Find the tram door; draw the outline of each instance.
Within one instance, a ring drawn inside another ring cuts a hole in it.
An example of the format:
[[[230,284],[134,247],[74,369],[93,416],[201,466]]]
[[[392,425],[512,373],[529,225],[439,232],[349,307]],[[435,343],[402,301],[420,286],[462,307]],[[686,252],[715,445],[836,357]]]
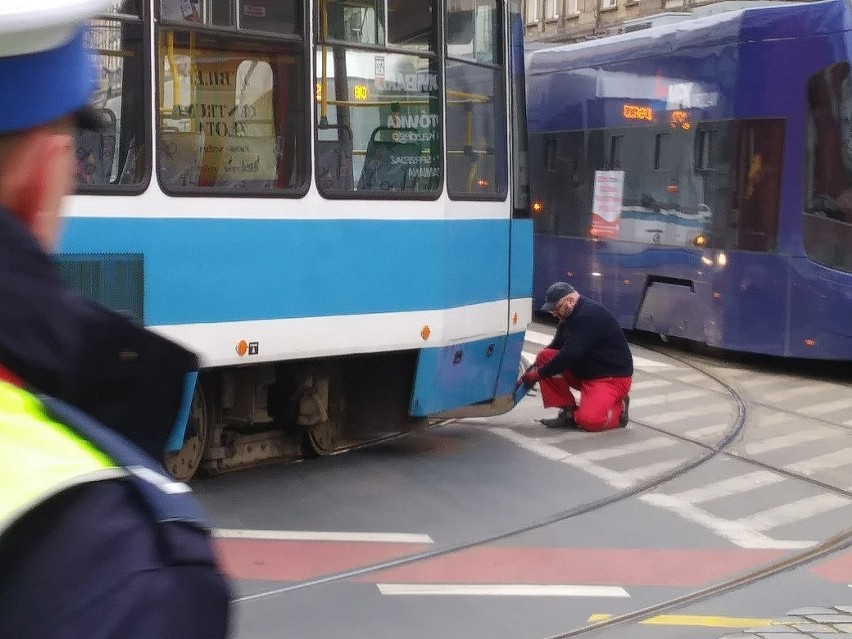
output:
[[[747,120],[740,122],[737,139],[737,169],[733,208],[736,214],[731,224],[736,236],[734,247],[740,250],[766,252],[774,250],[776,246],[778,228],[781,170],[784,140],[784,123],[780,120]]]

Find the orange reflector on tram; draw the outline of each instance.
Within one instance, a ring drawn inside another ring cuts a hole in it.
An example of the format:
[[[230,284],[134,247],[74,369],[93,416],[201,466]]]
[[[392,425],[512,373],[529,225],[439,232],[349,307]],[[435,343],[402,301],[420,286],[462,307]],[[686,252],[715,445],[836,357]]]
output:
[[[699,234],[694,238],[693,243],[696,247],[701,247],[705,246],[707,242],[707,238],[703,235]]]
[[[428,325],[425,325],[421,330],[420,334],[423,340],[428,340],[431,334],[431,330]]]
[[[534,201],[531,206],[533,214],[534,213],[540,213],[544,210],[544,206],[542,202],[538,201]]]

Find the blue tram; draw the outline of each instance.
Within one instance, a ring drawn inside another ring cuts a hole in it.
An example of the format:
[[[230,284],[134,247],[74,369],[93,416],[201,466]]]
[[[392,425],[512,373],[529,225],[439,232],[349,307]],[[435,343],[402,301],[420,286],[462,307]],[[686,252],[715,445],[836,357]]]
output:
[[[101,73],[96,102],[108,127],[78,136],[78,192],[71,201],[59,265],[68,280],[85,293],[198,352],[202,361],[185,435],[165,461],[175,475],[186,480],[200,467],[217,472],[295,453],[303,446],[321,455],[375,431],[404,429],[425,416],[470,406],[508,411],[531,310],[532,232],[524,170],[514,159],[526,155],[524,128],[511,126],[524,112],[522,33],[518,0],[252,0],[116,0],[111,12],[91,21],[89,43]]]
[[[721,349],[799,358],[852,360],[852,15],[849,0],[825,1],[749,8],[572,45],[555,46],[527,53],[527,71],[531,184],[535,232],[534,298],[539,305],[549,282],[566,279],[613,311],[623,327],[687,339]]]

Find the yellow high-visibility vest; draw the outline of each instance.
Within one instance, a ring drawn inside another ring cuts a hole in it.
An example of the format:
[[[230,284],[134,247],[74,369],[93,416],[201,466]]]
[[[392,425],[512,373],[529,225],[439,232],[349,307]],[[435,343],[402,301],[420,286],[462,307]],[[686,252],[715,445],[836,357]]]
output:
[[[0,535],[25,514],[48,499],[72,487],[87,483],[128,476],[127,471],[114,463],[112,459],[64,425],[51,418],[40,401],[31,393],[5,382],[0,382]]]

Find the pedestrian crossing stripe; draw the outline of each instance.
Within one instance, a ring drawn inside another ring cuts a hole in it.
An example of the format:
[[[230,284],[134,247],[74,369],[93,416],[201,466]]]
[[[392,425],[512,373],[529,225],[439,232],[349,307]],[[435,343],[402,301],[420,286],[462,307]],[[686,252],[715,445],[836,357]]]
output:
[[[692,626],[726,628],[749,628],[772,625],[772,619],[758,618],[748,618],[717,616],[687,615],[659,615],[642,621],[639,623],[650,625],[683,626]],[[593,614],[586,621],[590,623],[604,622],[614,616],[610,614]]]

